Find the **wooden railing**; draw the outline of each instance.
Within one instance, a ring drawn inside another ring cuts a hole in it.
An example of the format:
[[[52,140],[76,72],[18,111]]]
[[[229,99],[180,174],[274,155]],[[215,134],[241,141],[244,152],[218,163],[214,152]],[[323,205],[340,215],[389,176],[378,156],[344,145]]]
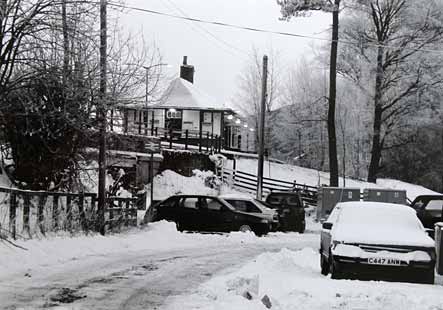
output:
[[[182,130],[175,130],[158,127],[144,130],[142,129],[140,133],[140,128],[136,124],[128,127],[128,133],[145,134],[160,138],[163,141],[169,142],[169,149],[177,148],[177,144],[186,150],[190,149],[192,147],[198,148],[199,152],[214,150],[218,152],[223,148],[223,140],[221,136],[212,134],[212,133],[208,131],[188,130],[190,129]]]
[[[67,231],[73,233],[79,231],[99,231],[101,227],[99,227],[97,203],[97,194],[93,193],[71,193],[36,191],[31,191],[7,188],[0,188],[0,225],[1,233],[8,235],[15,239],[19,236],[25,238],[30,238],[35,235],[44,234],[50,231]],[[143,195],[135,198],[107,197],[107,206],[105,210],[105,231],[119,229],[123,226],[137,226],[137,208],[144,208],[146,197]]]
[[[272,191],[282,190],[285,191],[300,191],[303,200],[310,205],[317,205],[317,193],[318,189],[317,187],[284,180],[263,177],[263,200]],[[236,188],[256,194],[257,186],[257,176],[253,174],[244,172],[237,170],[223,169],[223,181],[229,183]]]

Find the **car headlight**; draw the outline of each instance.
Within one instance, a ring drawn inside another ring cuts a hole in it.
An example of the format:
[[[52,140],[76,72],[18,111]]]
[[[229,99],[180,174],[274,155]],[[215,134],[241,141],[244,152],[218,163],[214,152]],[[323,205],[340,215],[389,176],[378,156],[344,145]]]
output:
[[[332,249],[335,249],[338,244],[344,244],[344,242],[342,241],[338,241],[334,240],[333,242],[332,240]]]
[[[269,221],[266,219],[261,219],[260,223],[269,224]]]

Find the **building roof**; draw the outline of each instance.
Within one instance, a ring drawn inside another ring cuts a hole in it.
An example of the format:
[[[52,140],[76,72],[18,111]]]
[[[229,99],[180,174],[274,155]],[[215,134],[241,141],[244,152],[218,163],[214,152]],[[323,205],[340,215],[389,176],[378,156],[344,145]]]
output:
[[[199,89],[193,84],[182,78],[175,78],[170,84],[165,92],[162,100],[157,104],[152,107],[157,108],[173,108],[193,110],[224,110],[231,111],[232,109],[225,106],[220,102]]]

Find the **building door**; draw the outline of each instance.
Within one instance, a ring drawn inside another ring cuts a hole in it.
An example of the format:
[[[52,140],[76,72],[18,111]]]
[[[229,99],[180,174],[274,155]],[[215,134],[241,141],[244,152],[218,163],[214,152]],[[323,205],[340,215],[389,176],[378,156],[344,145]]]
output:
[[[182,111],[180,110],[170,109],[166,111],[165,116],[165,129],[169,132],[171,129],[173,132],[173,137],[179,137],[181,136],[182,124]]]

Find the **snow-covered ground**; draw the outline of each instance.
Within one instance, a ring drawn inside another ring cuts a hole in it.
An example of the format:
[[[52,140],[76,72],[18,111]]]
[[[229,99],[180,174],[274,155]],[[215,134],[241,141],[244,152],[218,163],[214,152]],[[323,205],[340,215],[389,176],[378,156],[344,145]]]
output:
[[[265,161],[264,168],[264,176],[276,179],[285,180],[291,182],[295,181],[298,183],[313,186],[320,186],[325,184],[329,184],[329,173],[307,168],[285,164],[274,163]],[[417,195],[433,194],[437,193],[422,186],[391,179],[378,179],[377,184],[346,178],[345,183],[346,187],[365,189],[363,188],[380,188],[399,189],[407,191],[407,197],[412,201]],[[255,174],[257,173],[257,159],[251,159],[241,158],[236,160],[236,169],[245,172]],[[227,168],[232,169],[233,162],[228,160]],[[339,177],[340,186],[343,186],[343,178]]]
[[[122,234],[102,236],[96,235],[72,237],[62,236],[39,240],[17,241],[18,245],[25,247],[27,251],[0,242],[0,290],[1,307],[9,309],[34,309],[38,308],[71,309],[151,309],[158,305],[164,305],[169,297],[185,294],[216,273],[228,269],[232,270],[263,252],[270,251],[274,252],[287,247],[294,249],[318,246],[318,224],[310,223],[310,231],[302,235],[295,233],[273,233],[266,237],[258,237],[251,233],[209,234],[183,233],[177,232],[173,223],[157,222],[139,230],[133,230]],[[72,296],[79,299],[68,305],[58,299],[68,300]]]
[[[319,253],[311,248],[306,248],[296,251],[283,249],[277,253],[263,253],[236,271],[217,276],[198,287],[191,295],[174,298],[166,308],[170,310],[189,309],[209,309],[213,310],[238,309],[267,309],[261,300],[266,294],[272,305],[272,309],[281,310],[308,309],[312,310],[339,309],[348,310],[352,309],[407,310],[435,310],[443,308],[443,300],[441,279],[439,285],[426,285],[369,281],[343,280],[333,280],[320,274],[319,259]],[[245,298],[247,291],[252,299]]]
[[[296,241],[298,234],[271,233],[266,238],[260,238],[251,233],[233,232],[229,234],[211,234],[181,233],[177,231],[174,223],[162,221],[152,223],[140,229],[134,229],[125,233],[102,236],[98,234],[82,235],[72,237],[63,233],[47,238],[15,241],[15,244],[26,249],[17,248],[11,244],[0,241],[0,274],[3,279],[10,275],[27,273],[40,268],[73,260],[79,260],[88,256],[103,255],[146,250],[153,252],[167,251],[172,249],[176,250],[201,247],[208,244],[221,246],[236,246],[242,244],[255,244],[284,243]],[[318,223],[310,222],[308,230],[317,231],[321,228]],[[318,239],[316,235],[310,235],[312,240]]]

